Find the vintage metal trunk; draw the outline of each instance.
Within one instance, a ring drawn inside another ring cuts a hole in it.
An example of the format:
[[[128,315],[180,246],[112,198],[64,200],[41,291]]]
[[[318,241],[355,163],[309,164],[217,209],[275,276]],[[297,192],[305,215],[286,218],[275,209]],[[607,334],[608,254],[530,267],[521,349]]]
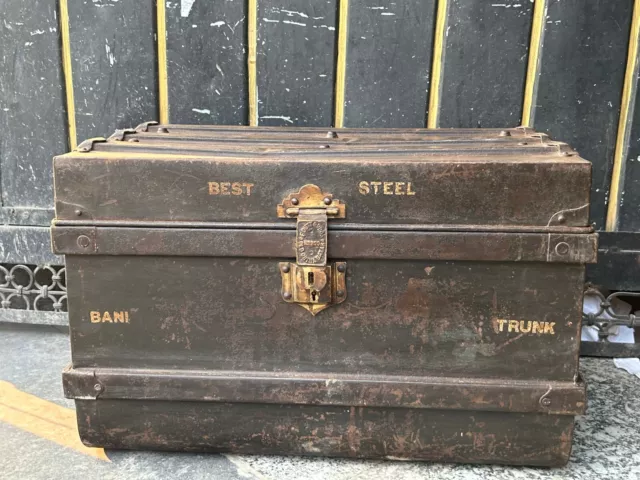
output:
[[[597,240],[588,223],[591,166],[567,146],[527,129],[487,130],[341,130],[179,126],[148,123],[105,139],[92,139],[54,161],[56,216],[52,229],[53,251],[65,255],[73,363],[63,374],[66,395],[76,400],[80,436],[87,445],[115,448],[190,450],[562,466],[569,458],[574,417],[585,410],[585,388],[578,374],[578,351],[585,263],[595,261]]]

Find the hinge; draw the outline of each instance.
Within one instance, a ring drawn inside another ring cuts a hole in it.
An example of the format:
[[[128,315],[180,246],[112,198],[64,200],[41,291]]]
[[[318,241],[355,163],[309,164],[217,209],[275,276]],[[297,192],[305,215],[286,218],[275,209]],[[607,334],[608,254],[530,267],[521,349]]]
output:
[[[149,122],[144,122],[135,127],[135,132],[140,133],[144,133],[148,132],[149,127],[152,126],[158,125],[158,121],[147,121]]]
[[[92,150],[95,143],[102,143],[108,141],[103,137],[92,137],[94,138],[87,139],[81,142],[75,149],[75,151],[84,153]]]

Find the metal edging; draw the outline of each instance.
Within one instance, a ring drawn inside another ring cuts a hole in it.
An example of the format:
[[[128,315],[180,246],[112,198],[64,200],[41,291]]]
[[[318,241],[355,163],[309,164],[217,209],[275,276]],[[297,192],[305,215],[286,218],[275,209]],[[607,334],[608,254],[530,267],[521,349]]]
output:
[[[532,127],[535,110],[535,99],[537,95],[537,91],[540,68],[541,53],[544,34],[544,23],[546,16],[548,5],[548,0],[535,0],[534,7],[527,69],[524,94],[521,125],[529,127]]]
[[[619,209],[621,197],[621,186],[624,163],[629,141],[632,119],[630,114],[632,109],[632,103],[635,97],[637,88],[636,79],[638,71],[638,48],[640,32],[640,0],[635,0],[631,25],[627,61],[623,87],[620,113],[614,157],[613,168],[605,228],[606,231],[616,231],[618,224]]]
[[[160,123],[165,124],[169,123],[168,79],[167,64],[166,20],[166,9],[165,0],[156,0],[157,11],[156,16],[157,42],[158,58],[158,73],[159,117]]]
[[[446,28],[448,9],[448,0],[438,0],[437,4],[436,25],[434,40],[433,55],[431,73],[431,83],[429,91],[429,103],[427,121],[427,128],[438,128],[439,124],[439,114],[442,89],[442,81]]]
[[[341,129],[344,125],[344,106],[345,100],[346,78],[347,45],[348,43],[348,22],[349,0],[339,0],[338,40],[336,66],[335,95],[335,107],[334,126]]]
[[[257,0],[248,0],[248,10],[247,14],[248,18],[248,36],[247,40],[248,46],[247,68],[248,68],[248,118],[250,126],[258,126],[258,100],[257,75]]]
[[[216,402],[315,405],[488,411],[574,415],[584,413],[586,401],[585,385],[579,377],[574,381],[511,380],[484,378],[431,377],[303,372],[169,370],[109,368],[73,368],[69,366],[63,372],[64,397],[79,400],[118,400]]]
[[[360,259],[502,262],[537,262],[574,264],[595,263],[597,251],[597,234],[585,234],[425,231],[368,231],[330,230],[328,234],[329,249],[333,258]],[[219,229],[98,227],[94,226],[68,227],[54,225],[51,229],[52,250],[57,254],[76,255],[111,255],[278,258],[289,258],[295,256],[296,231],[292,230]]]
[[[61,41],[62,64],[65,88],[67,117],[69,146],[71,150],[75,149],[77,145],[77,138],[73,81],[70,41],[68,4],[68,0],[60,0],[59,4]]]

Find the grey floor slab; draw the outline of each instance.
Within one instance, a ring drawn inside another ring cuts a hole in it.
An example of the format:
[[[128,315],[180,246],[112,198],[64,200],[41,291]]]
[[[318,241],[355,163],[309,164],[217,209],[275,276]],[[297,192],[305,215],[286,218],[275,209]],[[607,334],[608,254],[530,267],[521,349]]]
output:
[[[588,385],[589,408],[587,414],[577,420],[572,458],[568,466],[561,469],[539,469],[490,466],[452,465],[405,462],[382,462],[309,458],[108,451],[108,463],[66,448],[0,420],[0,480],[25,479],[206,479],[332,480],[513,479],[540,479],[613,480],[640,479],[640,379],[615,368],[610,359],[582,359],[582,370]],[[69,360],[68,334],[63,327],[17,325],[0,322],[0,379],[12,383],[16,388],[67,408],[73,408],[73,403],[63,398],[59,373]]]

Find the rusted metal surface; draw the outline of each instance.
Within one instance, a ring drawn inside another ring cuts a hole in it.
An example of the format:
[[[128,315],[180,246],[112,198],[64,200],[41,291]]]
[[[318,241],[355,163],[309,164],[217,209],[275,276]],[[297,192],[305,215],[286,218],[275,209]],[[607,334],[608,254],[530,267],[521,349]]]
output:
[[[590,182],[590,164],[575,157],[550,156],[527,159],[522,157],[461,155],[397,157],[331,156],[319,161],[315,159],[251,156],[230,158],[189,155],[140,154],[133,156],[123,153],[94,151],[57,157],[54,164],[56,183],[56,220],[78,220],[76,210],[81,210],[85,220],[227,222],[262,222],[273,219],[274,208],[286,195],[299,189],[308,179],[320,187],[330,189],[346,203],[355,205],[346,220],[336,220],[332,223],[386,224],[513,225],[525,227],[545,227],[562,218],[562,226],[588,227],[588,186]],[[216,194],[210,191],[210,182],[241,183],[243,190],[238,194]],[[560,216],[564,211],[577,214]]]
[[[562,466],[569,458],[574,417],[559,415],[493,412],[402,409],[300,405],[282,405],[269,408],[263,404],[142,401],[130,400],[101,401],[77,400],[78,415],[89,420],[80,424],[80,434],[86,445],[110,448],[227,452],[246,454],[287,454],[397,460],[415,460],[547,466]]]
[[[577,372],[584,266],[578,264],[410,260],[367,260],[347,259],[347,300],[313,317],[309,312],[282,300],[279,263],[288,257],[263,258],[175,256],[138,256],[66,255],[73,367],[162,368],[319,372],[365,374],[485,377],[524,380],[572,381]],[[128,323],[121,312],[128,312]]]
[[[588,222],[589,165],[567,146],[527,129],[457,130],[353,130],[202,127],[147,124],[117,134],[108,141],[92,140],[73,153],[55,158],[56,216],[52,229],[53,250],[66,256],[73,364],[63,375],[66,395],[76,399],[81,437],[85,443],[107,447],[292,454],[560,466],[569,458],[574,416],[585,411],[585,389],[577,374],[585,264],[596,260],[597,239]]]

